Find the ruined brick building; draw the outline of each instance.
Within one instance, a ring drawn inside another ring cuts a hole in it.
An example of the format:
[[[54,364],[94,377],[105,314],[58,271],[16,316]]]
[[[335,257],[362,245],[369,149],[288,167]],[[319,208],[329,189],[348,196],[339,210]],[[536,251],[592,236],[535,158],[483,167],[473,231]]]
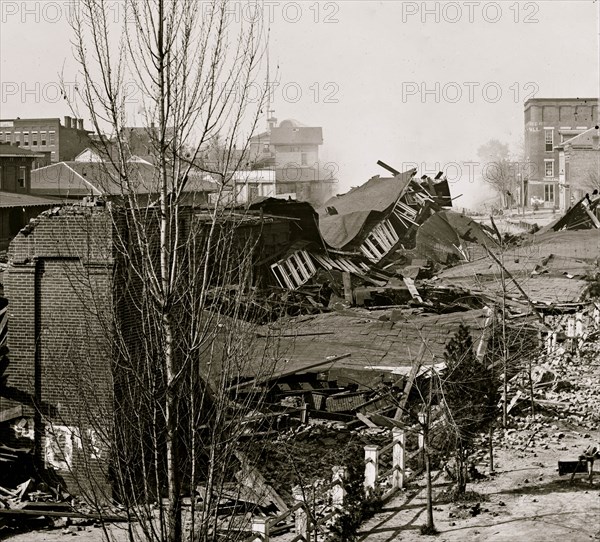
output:
[[[110,490],[110,457],[107,443],[111,442],[111,426],[128,420],[133,411],[124,384],[136,378],[135,365],[144,355],[148,356],[146,337],[150,331],[140,308],[148,294],[123,257],[127,226],[118,213],[110,212],[102,201],[53,209],[43,213],[19,233],[10,246],[8,267],[3,276],[5,295],[9,302],[9,316],[7,385],[0,400],[0,411],[12,413],[8,422],[0,425],[0,441],[8,445],[33,447],[40,468],[51,468],[72,492]],[[256,261],[264,260],[265,254],[276,253],[289,243],[289,221],[250,216],[235,219],[236,239],[261,239],[256,245]],[[196,220],[202,225],[206,216],[189,208],[186,221]],[[89,486],[80,487],[82,480],[89,481]],[[232,250],[242,250],[233,243]]]

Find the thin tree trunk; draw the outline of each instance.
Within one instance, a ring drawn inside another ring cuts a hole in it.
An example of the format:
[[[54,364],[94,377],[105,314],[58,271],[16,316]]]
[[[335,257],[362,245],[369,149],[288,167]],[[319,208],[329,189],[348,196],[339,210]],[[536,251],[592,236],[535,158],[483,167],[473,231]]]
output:
[[[435,528],[433,514],[433,497],[431,471],[431,462],[429,444],[429,415],[428,413],[425,426],[423,430],[424,434],[425,467],[426,475],[427,497],[427,527],[429,533],[433,532]]]
[[[494,473],[494,453],[493,444],[494,426],[492,423],[489,428],[489,455],[490,473]]]

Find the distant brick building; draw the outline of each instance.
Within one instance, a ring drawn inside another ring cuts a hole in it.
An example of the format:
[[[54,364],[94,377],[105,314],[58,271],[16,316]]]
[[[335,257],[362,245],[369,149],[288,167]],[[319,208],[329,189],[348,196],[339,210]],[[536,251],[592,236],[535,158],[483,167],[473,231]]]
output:
[[[84,129],[83,120],[66,116],[62,125],[59,118],[0,119],[0,141],[34,151],[42,156],[34,165],[34,169],[52,163],[74,159],[78,154],[91,144],[90,135],[92,131]]]
[[[521,171],[521,198],[527,206],[537,204],[545,207],[564,208],[566,203],[561,203],[559,176],[564,173],[559,162],[559,150],[555,147],[598,124],[598,98],[534,98],[526,101],[524,105],[525,143],[525,164]]]
[[[596,189],[600,189],[600,129],[596,126],[565,141],[555,147],[559,154],[559,207],[563,212],[574,203],[582,199],[586,193],[591,193]]]

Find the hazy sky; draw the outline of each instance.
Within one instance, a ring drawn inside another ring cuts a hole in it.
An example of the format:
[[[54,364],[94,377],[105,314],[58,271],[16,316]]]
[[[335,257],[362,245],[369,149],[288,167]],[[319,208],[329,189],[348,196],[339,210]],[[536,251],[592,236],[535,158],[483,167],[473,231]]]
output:
[[[277,119],[294,118],[308,125],[323,126],[324,134],[323,160],[339,165],[340,191],[362,183],[375,174],[386,174],[376,163],[379,158],[399,168],[415,162],[423,173],[435,173],[440,166],[454,180],[463,173],[453,192],[464,192],[463,205],[470,204],[469,196],[480,195],[481,189],[461,162],[476,160],[478,147],[492,137],[517,146],[523,135],[523,101],[529,97],[597,97],[600,91],[598,1],[538,1],[464,2],[342,1],[328,2],[275,0],[265,3],[263,16],[271,22],[270,57],[272,67],[278,66],[280,85],[275,89],[273,106]],[[1,118],[40,116],[56,117],[70,114],[66,103],[58,97],[58,72],[74,73],[66,11],[67,0],[32,2],[0,0]],[[246,17],[241,4],[231,1],[237,17]]]

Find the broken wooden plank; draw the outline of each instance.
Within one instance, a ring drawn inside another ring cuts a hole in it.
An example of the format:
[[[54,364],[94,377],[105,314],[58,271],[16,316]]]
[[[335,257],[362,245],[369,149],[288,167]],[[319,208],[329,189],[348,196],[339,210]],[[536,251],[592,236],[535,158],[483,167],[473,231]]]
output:
[[[322,366],[328,364],[350,357],[352,353],[348,353],[330,358],[307,366],[303,366],[296,369],[274,373],[268,377],[257,378],[231,386],[226,390],[229,391],[252,385],[263,384],[272,381],[284,378],[308,371]]]
[[[416,287],[413,279],[404,276],[403,281],[407,287],[413,299],[417,300],[419,303],[423,303],[423,301]]]
[[[128,522],[130,518],[119,516],[105,515],[85,513],[64,511],[36,510],[10,509],[0,509],[0,514],[8,515],[42,517],[42,516],[49,517],[67,517],[80,519],[99,520],[103,520],[109,522]]]
[[[421,365],[421,361],[424,354],[426,346],[425,341],[421,345],[419,352],[415,360],[412,365],[410,374],[405,386],[400,404],[395,413],[394,420],[400,420],[405,410],[409,395],[416,377]]]
[[[17,405],[17,406],[10,408],[4,410],[0,412],[0,423],[12,420],[16,418],[23,417],[23,405]]]
[[[378,424],[373,422],[370,418],[363,414],[357,411],[356,415],[359,420],[364,423],[367,427],[372,428],[379,428]]]
[[[284,500],[279,495],[266,481],[260,472],[255,467],[251,465],[246,455],[242,452],[238,450],[233,453],[241,464],[241,470],[234,474],[241,485],[249,489],[259,500],[267,503],[271,503],[281,512],[286,512],[288,507]]]

